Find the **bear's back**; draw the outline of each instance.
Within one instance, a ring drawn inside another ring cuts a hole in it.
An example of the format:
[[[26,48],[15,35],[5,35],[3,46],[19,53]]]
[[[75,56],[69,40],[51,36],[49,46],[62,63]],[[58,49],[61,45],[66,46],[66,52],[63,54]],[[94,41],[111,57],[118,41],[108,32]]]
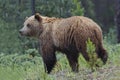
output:
[[[68,30],[71,28],[74,28],[74,30],[81,29],[81,30],[89,28],[90,30],[90,28],[93,29],[97,29],[101,31],[101,28],[92,20],[86,17],[80,16],[75,16],[68,18],[64,18],[55,22],[53,25],[53,30],[58,31],[64,32],[64,30]],[[65,31],[65,32],[66,32],[67,31]]]
[[[69,49],[69,47],[75,47],[79,48],[80,46],[84,46],[87,39],[90,38],[95,42],[98,43],[96,40],[98,39],[102,40],[102,32],[100,27],[92,20],[88,18],[81,16],[74,16],[72,17],[63,19],[56,21],[53,25],[52,35],[54,44],[55,46],[61,49]],[[98,36],[97,38],[95,37]]]

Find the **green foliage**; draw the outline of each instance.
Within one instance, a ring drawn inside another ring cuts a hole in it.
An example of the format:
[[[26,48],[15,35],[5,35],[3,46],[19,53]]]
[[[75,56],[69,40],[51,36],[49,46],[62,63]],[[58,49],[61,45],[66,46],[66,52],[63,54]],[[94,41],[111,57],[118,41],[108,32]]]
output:
[[[42,62],[42,57],[36,56],[32,57],[31,58],[30,53],[33,53],[38,54],[38,50],[37,52],[36,49],[29,49],[24,52],[27,54],[23,54],[21,55],[17,53],[16,54],[12,54],[6,55],[3,53],[0,54],[0,79],[3,80],[64,80],[62,79],[69,80],[74,80],[72,79],[79,80],[81,77],[81,79],[85,79],[85,80],[90,78],[91,75],[92,79],[96,79],[101,78],[101,80],[111,79],[104,77],[108,75],[107,73],[108,73],[112,75],[114,72],[114,70],[117,70],[119,68],[120,64],[119,65],[120,61],[119,59],[120,57],[119,52],[120,54],[120,45],[118,44],[113,44],[111,45],[110,43],[104,42],[105,44],[104,46],[106,47],[108,54],[109,52],[109,57],[108,61],[106,65],[101,67],[97,68],[95,64],[99,65],[101,66],[100,59],[97,58],[95,51],[95,45],[88,39],[87,43],[86,41],[87,47],[87,51],[89,55],[90,59],[90,62],[87,63],[84,58],[80,55],[79,60],[79,73],[76,74],[71,72],[70,73],[71,69],[67,60],[66,56],[58,52],[57,57],[58,62],[57,63],[51,74],[49,75],[44,72],[43,61]],[[112,79],[116,79],[117,78],[119,80],[119,76],[118,78],[120,72],[118,70],[118,72],[116,71],[114,76],[110,76]],[[91,69],[90,71],[89,66],[92,70],[96,70],[95,71],[91,73]],[[111,74],[111,69],[115,69],[113,70],[112,71],[113,73]],[[110,72],[107,71],[109,71],[110,69]],[[89,74],[90,76],[88,76]],[[116,66],[118,67],[115,67]]]
[[[84,14],[83,9],[81,6],[80,1],[76,0],[39,0],[41,1],[38,0],[36,1],[37,5],[36,10],[42,14],[48,16],[52,16],[52,18],[54,14],[54,17],[68,17],[74,15],[83,15]]]
[[[29,50],[24,51],[32,57],[39,56],[40,56],[39,52],[37,51],[39,50],[33,49],[27,49]]]
[[[79,16],[84,15],[83,11],[84,13],[84,8],[82,8],[81,3],[81,2],[77,0],[73,0],[73,3],[76,5],[74,9],[72,9],[72,14],[75,15],[79,15],[77,16],[81,15]]]
[[[19,28],[23,26],[23,19],[26,15],[30,15],[29,13],[30,9],[25,10],[25,5],[23,9],[22,7],[24,6],[19,5],[18,0],[17,1],[15,0],[3,0],[5,1],[0,0],[0,14],[1,12],[0,17],[0,37],[1,35],[0,42],[0,54],[1,52],[9,54],[17,52],[18,53],[23,52],[24,50],[24,48],[22,46],[19,33],[18,32]]]
[[[23,79],[28,80],[26,79],[31,80],[55,80],[55,77],[51,75],[46,74],[44,71],[43,62],[42,63],[42,58],[37,56],[33,57],[30,57],[29,54],[19,55],[20,54],[15,54],[7,55],[1,54],[0,57],[0,79],[5,80],[17,80],[15,79],[20,80],[25,80]],[[54,70],[51,72],[55,73],[59,71],[62,71],[69,67],[68,62],[65,61],[67,61],[64,55],[64,58],[63,55],[59,55],[58,58],[58,62],[60,62],[60,64],[57,63]],[[28,54],[30,52],[36,51],[37,50],[28,50]],[[67,64],[67,68],[66,66]],[[62,59],[59,59],[60,58]],[[5,74],[7,75],[4,75]],[[17,77],[18,76],[20,77]]]
[[[37,56],[33,57],[31,57],[30,58],[29,53],[36,51],[35,49],[31,50],[31,49],[27,51],[28,53],[22,55],[18,54],[14,54],[6,55],[4,53],[0,54],[0,79],[3,80],[64,80],[62,79],[69,80],[73,80],[73,79],[77,80],[82,79],[86,80],[92,77],[94,77],[91,79],[96,79],[100,78],[101,80],[105,80],[110,79],[110,78],[119,80],[119,73],[120,60],[119,62],[120,54],[119,56],[120,50],[120,46],[119,44],[115,45],[108,44],[106,43],[108,45],[105,45],[109,54],[109,58],[107,64],[105,66],[101,67],[95,71],[91,73],[89,68],[88,67],[88,62],[87,64],[82,56],[80,56],[79,61],[79,73],[76,74],[69,71],[71,70],[67,60],[65,56],[66,55],[61,54],[57,54],[57,59],[58,61],[55,67],[50,75],[44,73],[44,69],[43,65],[42,58]],[[89,43],[88,46],[91,47],[87,50],[93,54],[91,55],[95,54],[93,53],[95,49],[94,49],[93,45],[90,40],[86,41]],[[114,74],[110,72],[114,72],[114,70],[119,70],[114,73],[117,75],[111,76]],[[112,75],[107,77],[104,76],[110,75],[108,74]],[[113,70],[111,69],[116,68]],[[89,63],[92,64],[94,63]],[[117,66],[119,67],[114,67]]]
[[[1,36],[0,41],[0,52],[10,53],[15,52],[19,52],[21,49],[20,40],[18,38],[18,32],[16,28],[15,29],[16,24],[13,23],[13,24],[8,23],[0,19],[0,38]]]
[[[0,0],[0,31],[0,37],[1,35],[0,42],[0,54],[1,52],[9,54],[14,53],[20,53],[24,54],[26,49],[27,51],[30,48],[36,48],[38,47],[37,43],[38,44],[35,40],[22,37],[19,34],[19,29],[23,27],[23,23],[26,16],[30,16],[32,14],[31,9],[31,0],[25,1],[27,0],[3,0],[5,1]],[[75,12],[72,13],[72,10],[77,10],[80,16],[80,14],[83,14],[82,9],[77,3],[78,8],[77,6],[76,8],[76,4],[73,3],[73,0],[42,0],[36,0],[36,4],[35,9],[36,7],[36,12],[39,12],[44,15],[49,16],[60,17],[64,17],[73,16],[71,15]],[[79,12],[80,9],[80,13]]]
[[[88,41],[86,43],[87,47],[87,51],[89,58],[89,62],[88,63],[90,67],[92,70],[92,71],[96,70],[97,66],[101,66],[103,64],[101,60],[99,58],[98,60],[97,53],[95,51],[95,46],[89,38]]]
[[[30,16],[32,14],[31,7],[31,0],[0,0],[0,35],[1,36],[0,41],[0,52],[3,52],[8,54],[17,52],[21,53],[25,53],[25,50],[29,48],[36,48],[37,45],[35,44],[38,43],[33,40],[21,38],[18,32],[18,31],[23,25],[24,20],[26,16]],[[102,3],[104,6],[105,8],[105,4],[109,3],[108,4],[106,8],[108,9],[104,9],[104,13],[101,14],[102,13],[99,13],[99,9],[101,10],[102,9],[100,5],[96,6],[99,1],[100,0],[95,1],[87,0],[35,0],[36,4],[35,6],[35,10],[36,12],[40,12],[42,15],[58,17],[68,17],[74,15],[84,15],[89,17],[95,20],[101,19],[97,22],[104,22],[102,23],[106,25],[107,25],[107,27],[104,28],[108,30],[108,26],[108,25],[113,25],[114,20],[110,18],[114,15],[113,7],[114,6],[109,4],[111,4],[113,0],[110,3],[108,0],[106,1],[102,1],[105,3]],[[99,16],[95,15],[95,12],[100,14],[98,14],[98,15]],[[110,13],[109,15],[106,13]],[[110,24],[106,24],[106,23],[110,23]],[[113,40],[114,42],[117,40]],[[103,19],[105,20],[103,21],[102,19]],[[96,12],[97,10],[98,12]],[[103,18],[101,17],[105,17]],[[113,39],[115,38],[111,38]],[[112,22],[109,22],[110,21]],[[103,16],[102,15],[103,14]]]
[[[87,51],[89,54],[90,58],[90,62],[87,63],[84,58],[80,55],[79,59],[79,63],[80,67],[79,68],[80,72],[77,74],[70,72],[71,69],[65,55],[59,54],[57,55],[57,59],[58,61],[56,65],[51,74],[53,75],[47,75],[44,71],[43,63],[42,59],[38,53],[37,47],[38,42],[32,39],[25,38],[20,36],[18,32],[18,31],[23,25],[24,20],[26,16],[31,16],[31,0],[0,0],[0,80],[77,80],[81,79],[86,80],[91,79],[91,80],[95,79],[95,80],[100,78],[101,72],[99,69],[92,73],[93,75],[89,72],[88,64],[91,69],[94,70],[96,69],[96,64],[100,66],[101,66],[101,62],[99,58],[98,60],[96,53],[95,52],[94,44],[89,40],[88,39],[87,46]],[[88,0],[35,0],[36,2],[36,12],[40,12],[42,15],[58,17],[68,17],[74,15],[84,15],[89,17],[99,22],[101,22],[100,24],[106,26],[102,29],[108,30],[109,27],[113,26],[113,17],[114,13],[113,6],[113,2],[108,0],[92,0],[94,1]],[[120,54],[119,56],[120,50],[120,44],[115,44],[117,40],[116,39],[116,30],[112,28],[110,30],[108,34],[105,34],[104,39],[104,45],[107,50],[109,54],[109,58],[107,64],[104,66],[100,67],[100,70],[103,70],[102,75],[103,78],[100,80],[109,80],[111,79],[116,80],[114,79],[119,80],[120,72],[115,71],[115,74],[109,74],[115,70],[120,70]],[[105,78],[103,77],[107,75],[109,78]],[[111,78],[111,76],[113,75],[115,76]],[[111,69],[116,68],[113,70]],[[35,55],[34,57],[32,56]],[[108,72],[107,71],[111,70]],[[90,78],[93,77],[92,79]]]
[[[119,65],[120,66],[119,62],[120,64],[119,60],[120,62],[119,58],[120,58],[119,52],[120,54],[120,44],[112,44],[105,42],[103,43],[105,43],[105,47],[107,50],[109,54],[109,56],[108,60],[109,58],[108,63],[112,63],[113,61],[113,65]]]
[[[96,14],[95,16],[95,10],[94,1],[92,0],[80,0],[82,4],[82,5],[84,8],[84,15],[91,18],[95,20],[96,18],[95,19]]]
[[[108,43],[109,44],[116,44],[117,42],[117,37],[116,33],[117,35],[116,31],[117,33],[116,28],[112,29],[114,28],[110,28],[108,33],[106,34],[105,34],[104,38],[104,42]]]
[[[94,57],[90,54],[93,53],[94,55],[95,51],[95,46],[90,39],[90,37],[86,43],[87,45],[87,51],[89,54],[90,58]]]

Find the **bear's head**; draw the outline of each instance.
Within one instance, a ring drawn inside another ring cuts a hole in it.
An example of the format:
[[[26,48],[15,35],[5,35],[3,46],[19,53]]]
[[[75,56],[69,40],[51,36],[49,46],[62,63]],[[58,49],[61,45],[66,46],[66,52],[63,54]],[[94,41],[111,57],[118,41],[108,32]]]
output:
[[[24,36],[34,37],[38,37],[43,31],[42,20],[42,18],[39,13],[36,13],[36,14],[32,16],[27,18],[24,23],[24,27],[23,28],[19,30],[19,33]]]

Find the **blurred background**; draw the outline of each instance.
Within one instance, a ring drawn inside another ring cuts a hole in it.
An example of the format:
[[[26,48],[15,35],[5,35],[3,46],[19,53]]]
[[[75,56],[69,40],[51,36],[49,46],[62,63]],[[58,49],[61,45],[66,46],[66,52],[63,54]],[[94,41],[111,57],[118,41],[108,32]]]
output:
[[[25,50],[32,48],[37,48],[37,41],[32,39],[28,39],[21,37],[20,36],[18,30],[23,27],[23,24],[25,17],[30,16],[38,12],[42,15],[51,17],[62,17],[64,18],[76,15],[89,17],[90,18],[92,19],[100,25],[103,31],[104,35],[104,36],[108,36],[107,38],[109,43],[113,44],[118,43],[120,42],[120,20],[120,0],[0,0],[0,54],[2,53],[6,54],[19,53],[24,54],[25,52]]]

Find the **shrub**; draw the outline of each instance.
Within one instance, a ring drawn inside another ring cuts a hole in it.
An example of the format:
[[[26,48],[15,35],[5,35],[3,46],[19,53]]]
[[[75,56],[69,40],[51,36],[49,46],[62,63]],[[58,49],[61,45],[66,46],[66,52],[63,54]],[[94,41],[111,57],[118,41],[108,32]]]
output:
[[[99,58],[98,60],[97,53],[95,51],[95,46],[91,41],[89,38],[87,42],[86,41],[87,48],[87,52],[90,59],[88,63],[90,68],[91,68],[92,71],[96,70],[98,66],[101,66],[103,64],[101,60]]]

